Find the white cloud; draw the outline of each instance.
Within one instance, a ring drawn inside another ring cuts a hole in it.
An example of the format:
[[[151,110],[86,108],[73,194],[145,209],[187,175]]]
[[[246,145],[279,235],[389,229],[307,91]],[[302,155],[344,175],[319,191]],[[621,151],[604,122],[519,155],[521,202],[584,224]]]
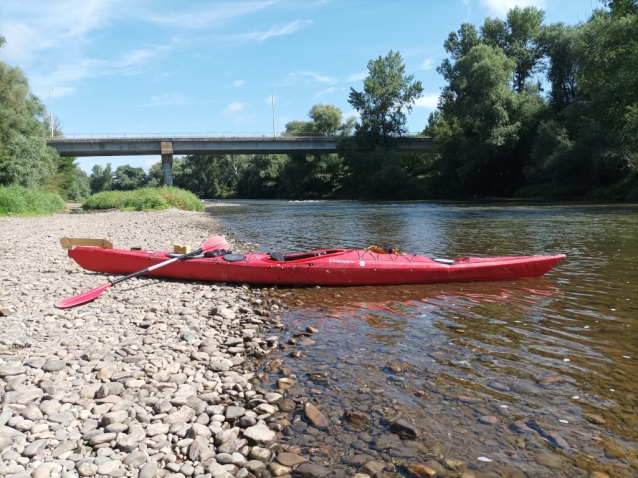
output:
[[[243,85],[245,82],[246,81],[239,79],[241,80],[235,80],[233,84],[235,87],[239,87]]]
[[[48,73],[36,73],[31,76],[31,85],[34,92],[41,96],[48,94],[48,89],[52,87],[67,92],[75,91],[75,87],[67,85],[74,85],[84,79],[105,76],[132,75],[141,73],[149,62],[171,48],[165,47],[156,47],[147,49],[133,50],[125,52],[118,58],[113,60],[107,60],[92,58],[80,58],[76,60],[58,64],[54,70]]]
[[[434,60],[433,58],[429,58],[425,60],[424,60],[422,64],[421,65],[421,69],[424,70],[429,70],[433,68],[434,64]]]
[[[315,94],[315,97],[319,97],[323,95],[332,93],[336,91],[343,91],[343,89],[342,88],[330,87],[329,88],[322,90]]]
[[[147,103],[142,106],[158,106],[179,105],[183,105],[188,103],[187,97],[179,93],[171,93],[173,94],[152,95]]]
[[[18,62],[22,65],[30,62],[36,53],[46,50],[62,50],[68,57],[76,54],[88,41],[88,34],[94,30],[105,27],[115,15],[127,15],[126,2],[122,0],[92,0],[80,2],[72,0],[61,0],[53,2],[43,2],[36,0],[3,0],[3,19],[0,23],[0,29],[8,41],[2,53],[3,59],[10,62]],[[20,21],[12,20],[20,17]]]
[[[415,101],[415,106],[424,108],[432,110],[436,109],[437,107],[439,96],[438,94],[428,94],[430,95],[425,95]]]
[[[192,8],[188,12],[181,4],[179,11],[176,11],[158,15],[146,15],[145,19],[150,22],[172,26],[176,26],[189,29],[197,29],[208,28],[219,26],[236,17],[245,16],[252,14],[277,3],[279,1],[268,0],[270,1],[213,3],[208,9],[196,9]]]
[[[256,41],[261,42],[271,37],[291,34],[311,23],[311,21],[307,20],[303,21],[297,20],[286,25],[273,27],[271,29],[264,31],[258,31],[221,36],[217,38],[227,41],[231,43],[242,43],[250,41]]]
[[[247,103],[237,102],[233,102],[227,107],[223,110],[223,114],[228,115],[233,115],[242,111],[247,105]]]
[[[319,83],[336,83],[337,81],[335,78],[328,76],[312,71],[296,71],[287,75],[285,80],[285,84],[289,85],[297,83],[298,80],[303,81],[306,85],[312,81]]]
[[[364,72],[353,73],[347,77],[346,81],[351,82],[359,81],[364,79],[368,76],[368,72],[364,70]]]
[[[522,7],[533,6],[541,8],[544,8],[546,4],[546,0],[480,0],[480,4],[484,7],[488,9],[489,13],[503,18],[509,10],[517,6]]]

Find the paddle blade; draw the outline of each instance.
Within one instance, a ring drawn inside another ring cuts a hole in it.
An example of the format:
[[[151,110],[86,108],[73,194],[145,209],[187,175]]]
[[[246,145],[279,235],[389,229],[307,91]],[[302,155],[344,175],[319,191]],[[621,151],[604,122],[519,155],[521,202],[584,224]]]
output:
[[[218,249],[227,249],[229,245],[223,237],[219,236],[213,236],[205,241],[201,248],[203,252]]]
[[[100,286],[75,296],[60,300],[53,305],[58,308],[63,309],[72,307],[87,303],[93,300],[103,293],[104,291],[113,285],[109,282]]]

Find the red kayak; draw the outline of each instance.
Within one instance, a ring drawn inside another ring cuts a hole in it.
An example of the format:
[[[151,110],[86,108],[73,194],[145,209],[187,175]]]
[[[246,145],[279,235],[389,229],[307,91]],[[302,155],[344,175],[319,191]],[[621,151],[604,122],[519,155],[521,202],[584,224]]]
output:
[[[385,285],[477,281],[506,280],[542,276],[564,259],[565,255],[553,255],[498,257],[442,259],[410,254],[383,254],[361,250],[327,249],[283,256],[277,254],[259,253],[242,255],[234,254],[195,258],[176,262],[147,275],[203,281],[266,284],[350,286],[369,285]],[[116,249],[97,246],[75,246],[68,249],[68,255],[86,270],[110,274],[129,274],[163,262],[175,256],[166,252]]]

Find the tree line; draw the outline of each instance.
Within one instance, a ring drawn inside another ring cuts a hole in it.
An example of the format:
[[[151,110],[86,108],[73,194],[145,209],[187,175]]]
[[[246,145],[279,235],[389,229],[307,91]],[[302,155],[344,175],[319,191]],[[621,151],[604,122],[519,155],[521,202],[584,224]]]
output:
[[[397,142],[407,135],[407,117],[424,88],[406,69],[399,51],[369,61],[362,91],[351,88],[347,100],[359,116],[346,119],[335,105],[314,104],[306,120],[289,121],[283,134],[310,133],[339,135],[338,154],[280,155],[192,155],[174,159],[173,184],[203,197],[272,198],[425,199],[489,197],[587,197],[603,199],[638,199],[638,2],[634,0],[609,0],[593,12],[589,19],[576,25],[546,24],[544,10],[532,7],[510,9],[505,19],[486,18],[481,26],[464,23],[442,43],[448,56],[437,69],[445,81],[436,110],[430,116],[422,132],[432,137],[438,150],[433,154],[397,154]],[[93,192],[162,186],[163,182],[161,163],[154,164],[148,172],[127,165],[116,168],[95,166],[89,178],[77,166],[73,158],[61,158],[43,142],[50,126],[41,102],[29,92],[27,80],[19,69],[0,63],[0,184],[16,183],[59,190],[70,199]],[[53,134],[61,134],[58,123]]]

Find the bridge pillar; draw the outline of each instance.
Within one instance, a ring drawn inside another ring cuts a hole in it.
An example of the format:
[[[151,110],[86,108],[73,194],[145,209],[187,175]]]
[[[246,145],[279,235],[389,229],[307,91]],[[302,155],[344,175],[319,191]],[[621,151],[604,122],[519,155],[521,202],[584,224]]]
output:
[[[164,181],[165,185],[169,186],[173,186],[173,176],[172,171],[173,155],[173,151],[172,142],[165,142],[161,141],[161,153],[162,163],[164,174]]]

